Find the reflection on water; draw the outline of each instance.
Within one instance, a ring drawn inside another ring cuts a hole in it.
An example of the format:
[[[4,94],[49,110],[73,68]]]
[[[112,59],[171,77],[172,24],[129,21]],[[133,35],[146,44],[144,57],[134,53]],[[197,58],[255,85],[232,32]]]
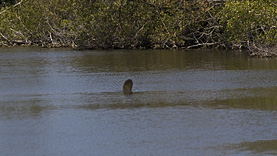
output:
[[[244,54],[240,52],[236,53],[232,51],[219,51],[215,53],[212,51],[191,51],[187,52],[181,51],[163,51],[165,50],[157,51],[126,51],[109,51],[98,53],[100,52],[92,52],[87,54],[80,57],[75,60],[79,69],[84,70],[88,72],[103,72],[108,71],[115,72],[138,71],[143,71],[141,72],[150,71],[182,70],[189,69],[209,69],[213,70],[218,69],[232,70],[245,69],[265,69],[269,70],[272,69],[276,69],[276,59],[263,59],[259,60],[255,58],[250,58]]]
[[[249,142],[242,142],[238,144],[234,144],[227,147],[227,148],[232,149],[233,149],[238,152],[242,152],[247,154],[256,155],[277,155],[277,140],[257,140],[259,141]]]
[[[242,52],[218,51],[130,51],[126,50],[114,51],[73,51],[66,49],[7,48],[0,48],[0,155],[70,155],[204,155],[230,155],[259,154],[276,155],[277,123],[277,59],[267,59],[249,58]],[[123,95],[122,86],[125,80],[130,78],[134,81],[133,95]]]
[[[210,106],[215,108],[228,109],[232,108],[239,109],[248,109],[267,110],[272,110],[276,111],[277,109],[277,98],[276,96],[274,97],[249,97],[237,99],[218,100],[212,102],[207,104],[210,108]]]

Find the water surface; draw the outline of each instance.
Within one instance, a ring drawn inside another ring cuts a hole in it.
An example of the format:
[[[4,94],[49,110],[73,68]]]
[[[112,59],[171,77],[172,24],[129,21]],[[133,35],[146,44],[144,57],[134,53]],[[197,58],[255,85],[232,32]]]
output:
[[[168,51],[164,50],[142,51],[115,50],[111,51],[75,51],[67,49],[11,48],[0,48],[0,155],[26,156],[49,155],[65,156],[70,155],[198,155],[277,155],[277,59],[268,59],[250,58],[242,52],[226,51]],[[134,82],[133,95],[127,96],[122,94],[122,86],[125,80],[131,78]]]

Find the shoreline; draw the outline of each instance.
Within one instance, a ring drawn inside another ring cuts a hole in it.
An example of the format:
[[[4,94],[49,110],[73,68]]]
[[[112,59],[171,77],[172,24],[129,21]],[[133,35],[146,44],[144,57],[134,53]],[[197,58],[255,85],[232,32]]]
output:
[[[203,49],[212,50],[234,50],[234,51],[238,50],[245,51],[248,55],[249,57],[266,58],[276,58],[277,56],[277,45],[269,48],[258,48],[256,47],[252,49],[248,49],[245,47],[240,48],[228,47],[203,47],[193,48],[183,47],[173,46],[169,47],[169,46],[162,48],[162,47],[158,45],[154,45],[154,47],[145,47],[119,48],[120,47],[112,48],[95,47],[91,48],[80,48],[76,45],[75,44],[69,45],[63,45],[59,43],[57,43],[49,44],[51,43],[45,44],[40,43],[36,44],[32,44],[28,43],[28,44],[21,41],[20,42],[16,41],[18,42],[12,42],[15,44],[11,45],[5,45],[0,43],[0,49],[3,48],[22,47],[26,47],[31,48],[33,47],[50,49],[53,48],[69,48],[73,50],[83,51],[84,50],[121,50],[119,49],[126,50],[205,50]]]

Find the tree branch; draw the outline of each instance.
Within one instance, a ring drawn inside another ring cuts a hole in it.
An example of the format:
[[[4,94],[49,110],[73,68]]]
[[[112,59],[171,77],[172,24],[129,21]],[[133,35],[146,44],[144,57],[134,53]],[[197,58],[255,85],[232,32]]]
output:
[[[0,12],[0,16],[3,12],[4,13],[12,7],[15,7],[21,4],[24,0],[21,0],[21,1],[10,7],[9,7],[6,9]]]
[[[4,36],[0,31],[0,36],[9,43],[10,43],[10,42],[6,36]]]
[[[205,46],[211,46],[217,44],[215,43],[200,43],[195,45],[189,46],[188,45],[187,49],[198,48],[196,47]]]

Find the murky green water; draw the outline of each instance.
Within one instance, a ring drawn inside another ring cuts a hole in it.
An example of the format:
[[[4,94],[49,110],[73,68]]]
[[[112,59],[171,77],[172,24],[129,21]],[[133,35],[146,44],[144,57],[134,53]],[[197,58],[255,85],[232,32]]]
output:
[[[113,156],[134,155],[214,155],[277,155],[277,59],[266,59],[250,58],[240,52],[218,51],[131,51],[124,50],[112,51],[74,51],[63,49],[11,48],[12,49],[0,48],[0,155],[7,156],[36,156],[40,155],[51,156],[57,156],[80,155],[84,156],[97,155]],[[134,82],[133,90],[135,94],[127,97],[121,93],[123,82],[130,77]]]

